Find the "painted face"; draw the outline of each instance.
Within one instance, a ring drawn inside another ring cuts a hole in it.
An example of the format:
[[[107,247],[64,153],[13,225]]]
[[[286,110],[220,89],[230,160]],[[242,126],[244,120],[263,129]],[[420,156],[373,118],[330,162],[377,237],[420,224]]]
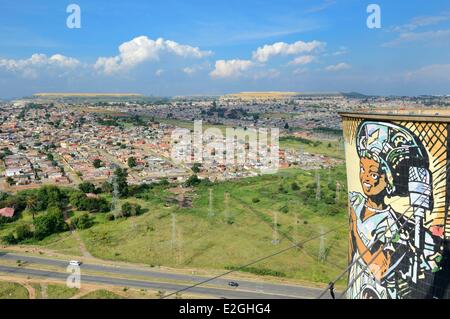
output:
[[[360,159],[360,181],[365,195],[370,196],[374,196],[379,194],[386,189],[387,184],[386,179],[386,175],[381,172],[380,165],[379,163],[371,159],[365,158],[364,157]]]

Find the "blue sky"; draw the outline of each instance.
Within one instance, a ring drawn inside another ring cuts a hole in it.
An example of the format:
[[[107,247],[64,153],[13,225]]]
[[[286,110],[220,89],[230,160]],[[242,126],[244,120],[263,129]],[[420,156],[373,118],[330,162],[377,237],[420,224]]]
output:
[[[165,95],[220,94],[241,91],[357,91],[361,93],[387,95],[450,94],[450,5],[448,1],[399,0],[395,1],[327,0],[257,0],[235,1],[199,0],[131,1],[53,0],[18,1],[2,0],[0,7],[2,18],[0,25],[0,97],[16,97],[39,92],[135,92],[150,95]],[[381,9],[381,29],[369,29],[366,25],[367,5],[377,3]],[[71,29],[66,26],[67,8],[73,2],[81,8],[81,29]]]

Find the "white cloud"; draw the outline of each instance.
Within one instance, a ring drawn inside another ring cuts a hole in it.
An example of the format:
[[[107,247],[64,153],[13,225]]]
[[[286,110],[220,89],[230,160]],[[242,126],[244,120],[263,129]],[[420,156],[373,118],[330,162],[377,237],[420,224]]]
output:
[[[211,55],[212,51],[203,51],[196,47],[180,44],[176,42],[159,38],[156,40],[152,40],[145,36],[139,36],[127,42],[122,43],[119,47],[119,55],[111,57],[99,57],[94,65],[96,69],[105,73],[110,74],[119,71],[128,70],[136,66],[141,63],[148,61],[159,61],[161,54],[169,53],[184,58],[192,58],[199,59]]]
[[[391,41],[382,44],[382,46],[387,47],[394,47],[405,43],[418,42],[434,42],[438,44],[443,44],[448,43],[443,41],[446,41],[450,39],[450,29],[445,30],[440,30],[420,32],[408,32],[402,33],[395,39]]]
[[[69,70],[73,69],[81,65],[80,61],[74,58],[65,56],[60,54],[55,54],[49,57],[44,54],[33,54],[30,58],[26,59],[0,59],[0,67],[8,71],[13,72],[19,73],[23,76],[27,78],[34,78],[38,77],[41,72],[46,70],[49,71],[49,70],[56,71],[60,73]]]
[[[411,71],[406,74],[406,79],[409,80],[435,81],[448,82],[450,81],[450,64],[434,64],[432,65],[425,66],[417,70]]]
[[[300,56],[296,58],[288,64],[297,65],[303,65],[308,64],[314,61],[315,59],[315,57],[310,55],[306,55],[304,56]]]
[[[294,70],[293,73],[294,75],[298,75],[307,73],[308,70],[304,68],[298,68]]]
[[[307,13],[315,13],[323,11],[334,5],[337,2],[334,0],[325,0],[320,4],[310,8],[305,11]]]
[[[160,76],[164,73],[164,70],[163,69],[159,69],[155,71],[155,75],[159,77]]]
[[[190,75],[195,73],[197,71],[196,68],[192,67],[185,67],[184,69],[183,67],[183,72]]]
[[[391,31],[400,32],[405,32],[412,31],[418,28],[439,24],[446,21],[450,20],[450,14],[441,14],[443,15],[429,16],[414,17],[409,23],[402,25],[393,27]]]
[[[222,78],[237,77],[241,76],[243,72],[253,67],[255,63],[249,60],[244,60],[234,59],[232,60],[220,60],[216,61],[215,65],[215,69],[211,72],[210,71],[210,76],[214,78]]]
[[[349,64],[345,63],[339,63],[335,65],[330,65],[326,67],[326,70],[332,72],[334,72],[351,68],[351,66]]]
[[[263,47],[259,47],[253,54],[253,59],[263,63],[268,61],[271,57],[279,55],[294,55],[303,53],[307,52],[308,53],[317,50],[322,49],[325,45],[325,43],[318,41],[314,40],[309,42],[298,41],[294,43],[290,44],[283,42],[279,42],[269,45],[264,45]]]

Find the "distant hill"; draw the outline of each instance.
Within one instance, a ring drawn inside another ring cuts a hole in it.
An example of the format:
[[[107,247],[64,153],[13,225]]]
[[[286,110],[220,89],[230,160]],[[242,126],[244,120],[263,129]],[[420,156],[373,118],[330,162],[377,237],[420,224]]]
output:
[[[270,91],[266,92],[244,92],[227,94],[222,96],[223,99],[230,99],[257,100],[282,99],[299,97],[312,96],[342,96],[350,98],[366,98],[369,96],[356,92],[345,93],[341,92],[287,92]]]
[[[367,98],[370,96],[366,95],[356,92],[350,92],[348,93],[342,93],[342,95],[348,98],[358,98],[362,99]]]

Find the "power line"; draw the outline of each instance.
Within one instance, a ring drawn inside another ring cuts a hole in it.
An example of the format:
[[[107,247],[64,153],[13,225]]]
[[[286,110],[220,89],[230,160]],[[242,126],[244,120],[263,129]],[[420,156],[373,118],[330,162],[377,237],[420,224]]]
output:
[[[234,269],[221,274],[211,278],[205,280],[190,286],[184,288],[169,294],[160,298],[164,299],[179,293],[201,285],[214,280],[235,272],[239,271],[262,261],[273,257],[281,254],[292,249],[318,238],[323,235],[333,232],[340,228],[348,224],[344,224],[334,228],[326,232],[326,233],[311,237],[298,244],[295,244],[286,248],[264,257],[258,259]]]
[[[277,234],[281,234],[282,236],[283,237],[295,245],[297,245],[297,248],[311,258],[314,259],[305,249],[303,249],[302,245],[298,244],[299,243],[286,233],[278,229],[278,226],[276,230]],[[239,202],[258,217],[261,221],[267,224],[273,230],[275,230],[274,226],[271,222],[267,221],[259,215],[257,211],[252,207],[249,206],[242,200],[233,196],[232,197]],[[338,266],[338,265],[327,260],[324,260],[324,262],[329,264],[342,270],[342,266]],[[349,225],[346,223],[342,225]]]

